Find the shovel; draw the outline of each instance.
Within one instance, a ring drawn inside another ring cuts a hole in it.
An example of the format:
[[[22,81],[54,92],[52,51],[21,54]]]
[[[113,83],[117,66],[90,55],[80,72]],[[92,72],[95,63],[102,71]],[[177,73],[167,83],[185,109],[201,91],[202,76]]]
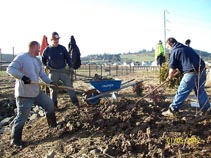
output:
[[[63,89],[73,90],[81,92],[84,92],[82,90],[73,88],[72,87],[64,86],[57,86],[50,84],[43,83],[39,82],[35,82],[31,81],[31,84],[36,84],[50,87],[57,87]]]
[[[151,94],[159,88],[166,84],[166,83],[170,81],[171,80],[167,80],[165,81],[158,86],[156,87],[151,91],[137,101],[134,106],[137,106],[139,102]],[[173,78],[179,74],[180,74],[180,71],[176,70],[176,71],[173,76],[172,78]]]
[[[164,85],[168,82],[170,81],[168,80],[164,81],[163,83],[156,87],[148,93],[141,98],[136,102],[134,106],[137,106],[139,102],[143,100],[143,99],[147,97],[155,91]]]

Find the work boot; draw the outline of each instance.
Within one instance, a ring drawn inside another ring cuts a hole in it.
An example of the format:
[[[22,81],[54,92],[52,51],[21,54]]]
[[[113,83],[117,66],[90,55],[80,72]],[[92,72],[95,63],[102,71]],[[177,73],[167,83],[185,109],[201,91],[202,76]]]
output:
[[[205,113],[205,116],[211,116],[211,107],[209,108],[208,109]]]
[[[178,111],[175,111],[170,108],[166,111],[162,112],[162,115],[166,117],[176,117],[174,116],[178,115]]]
[[[78,106],[79,106],[79,102],[77,98],[78,97],[72,97],[71,100],[73,105]]]
[[[54,108],[57,109],[58,109],[58,101],[55,101],[54,104]]]
[[[24,143],[22,140],[22,129],[18,129],[20,130],[16,130],[12,131],[12,137],[11,135],[12,138],[10,144],[14,146],[19,148],[23,148],[25,144]]]
[[[46,114],[47,122],[49,127],[56,127],[57,125],[55,113],[53,112],[54,113],[50,113]]]

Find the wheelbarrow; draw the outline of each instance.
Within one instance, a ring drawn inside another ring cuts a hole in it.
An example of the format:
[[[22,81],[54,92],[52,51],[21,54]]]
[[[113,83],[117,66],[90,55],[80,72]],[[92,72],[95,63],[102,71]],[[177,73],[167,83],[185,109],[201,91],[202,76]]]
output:
[[[122,89],[127,88],[136,84],[143,81],[137,81],[133,82],[135,79],[130,80],[123,83],[122,84],[122,80],[118,79],[104,79],[100,80],[92,80],[89,82],[92,88],[93,89],[91,89],[87,91],[83,94],[84,98],[84,99],[87,103],[87,104],[91,105],[95,105],[99,104],[100,100],[103,97],[107,97],[111,92],[113,97],[117,98],[117,92],[121,90]],[[131,83],[132,82],[134,83]]]

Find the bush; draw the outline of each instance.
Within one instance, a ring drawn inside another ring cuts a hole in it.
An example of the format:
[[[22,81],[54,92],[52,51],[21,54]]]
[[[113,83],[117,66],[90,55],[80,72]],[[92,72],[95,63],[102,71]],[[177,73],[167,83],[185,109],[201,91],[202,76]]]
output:
[[[133,92],[136,93],[137,96],[142,96],[144,88],[143,83],[144,82],[140,82],[136,83],[133,87]]]
[[[160,69],[160,75],[159,73],[160,82],[164,82],[168,76],[169,68],[169,62],[165,62]],[[170,88],[176,88],[178,87],[183,76],[184,75],[179,74],[176,76],[171,80],[170,80],[168,84],[165,84]]]

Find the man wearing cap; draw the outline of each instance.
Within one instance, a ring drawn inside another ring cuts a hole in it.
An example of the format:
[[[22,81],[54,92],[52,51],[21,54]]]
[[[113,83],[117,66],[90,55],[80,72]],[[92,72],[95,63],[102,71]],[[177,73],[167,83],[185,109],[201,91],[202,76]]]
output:
[[[60,79],[61,80],[65,86],[72,87],[71,80],[66,70],[65,71],[66,63],[67,63],[69,67],[69,72],[72,73],[73,73],[73,69],[71,60],[70,56],[65,47],[59,44],[59,40],[60,38],[58,33],[57,32],[53,32],[51,38],[52,44],[47,47],[44,51],[42,57],[42,61],[45,66],[49,68],[50,72],[49,73],[49,78],[55,82],[57,85]],[[58,100],[57,102],[58,90],[57,88],[50,88],[50,96],[52,99],[54,103],[54,105],[57,109]],[[68,93],[70,97],[72,102],[74,105],[78,105],[79,104],[78,101],[76,94],[74,90],[68,90]]]
[[[188,38],[185,42],[185,43],[189,48],[190,46],[191,40],[189,39]]]

